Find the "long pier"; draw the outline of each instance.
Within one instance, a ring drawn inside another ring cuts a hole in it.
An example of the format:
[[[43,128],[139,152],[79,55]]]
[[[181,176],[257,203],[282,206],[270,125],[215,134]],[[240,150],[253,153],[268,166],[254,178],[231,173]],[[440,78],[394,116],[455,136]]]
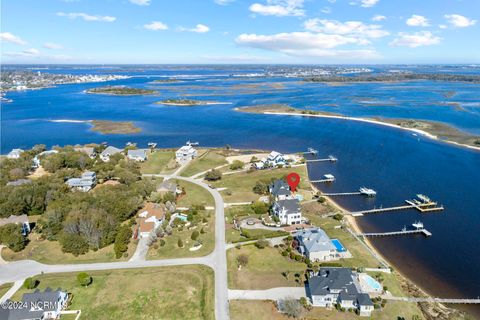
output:
[[[375,233],[361,233],[357,234],[358,236],[369,237],[373,237],[392,236],[397,236],[415,234],[423,234],[426,236],[430,236],[433,234],[427,230],[423,228],[422,229],[408,230],[404,230],[391,232]]]
[[[346,192],[342,193],[322,193],[323,196],[349,196],[358,195],[362,195],[362,193],[360,192]]]
[[[314,159],[310,159],[306,160],[307,164],[309,162],[325,162],[329,161],[330,162],[335,162],[339,160],[337,158],[333,156],[329,156],[328,158]]]
[[[436,206],[436,203],[432,203],[416,204],[407,200],[405,201],[410,204],[406,205],[393,207],[382,208],[378,208],[367,210],[352,212],[351,211],[351,215],[356,217],[366,215],[364,214],[379,213],[405,210],[410,209],[416,209],[423,213],[428,212],[439,211],[444,210],[444,206]]]
[[[318,183],[333,182],[335,181],[335,178],[325,178],[327,179],[314,180],[310,180],[311,183]]]

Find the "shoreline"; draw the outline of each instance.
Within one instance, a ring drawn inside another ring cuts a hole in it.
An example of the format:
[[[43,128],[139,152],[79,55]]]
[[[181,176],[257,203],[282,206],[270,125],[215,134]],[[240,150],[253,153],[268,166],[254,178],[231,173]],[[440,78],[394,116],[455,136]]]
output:
[[[466,148],[473,150],[480,151],[480,147],[477,147],[448,140],[439,139],[437,136],[430,133],[426,131],[420,129],[403,127],[395,124],[372,119],[366,118],[357,117],[341,116],[332,115],[312,114],[293,113],[283,112],[272,112],[266,111],[261,114],[274,115],[282,115],[299,116],[308,117],[327,118],[354,121],[372,124],[379,125],[402,130],[407,131],[413,132],[421,135],[432,140],[443,142]]]
[[[434,296],[421,287],[403,273],[376,248],[368,238],[363,238],[363,242],[373,253],[375,257],[380,263],[385,264],[384,267],[393,269],[398,276],[398,280],[401,284],[402,281],[409,285],[413,286],[414,289],[418,290],[418,292],[426,297],[430,298],[434,297]],[[362,233],[362,230],[358,223],[357,224],[356,218],[349,214],[351,212],[340,205],[334,200],[330,197],[326,196],[323,196],[331,206],[342,212],[343,216],[347,222],[347,225],[351,227],[352,231],[356,233]],[[436,302],[427,304],[435,305],[435,304],[446,310],[459,310],[455,308],[448,307],[442,303]],[[316,187],[313,183],[310,183],[310,186],[314,192],[318,192],[322,193],[322,191]],[[420,309],[425,316],[426,311],[421,308]],[[402,287],[402,290],[406,291],[408,290]],[[405,292],[406,294],[410,294],[409,292]],[[308,168],[307,170],[307,177],[308,175]]]
[[[156,102],[155,104],[170,106],[182,106],[189,107],[194,106],[213,105],[234,104],[231,102],[210,102],[186,104],[182,103],[168,102]]]
[[[283,112],[265,111],[260,112],[246,112],[249,113],[253,113],[269,115],[276,115],[297,116],[306,117],[335,119],[361,122],[393,128],[411,132],[422,135],[427,138],[432,140],[446,143],[460,147],[465,148],[476,151],[480,151],[480,146],[478,147],[460,143],[454,141],[448,140],[440,139],[435,135],[421,129],[413,128],[403,127],[399,125],[391,123],[373,119],[358,117],[354,117],[339,115],[317,114],[304,114],[296,112]],[[236,108],[233,110],[240,112],[244,112],[240,108]]]

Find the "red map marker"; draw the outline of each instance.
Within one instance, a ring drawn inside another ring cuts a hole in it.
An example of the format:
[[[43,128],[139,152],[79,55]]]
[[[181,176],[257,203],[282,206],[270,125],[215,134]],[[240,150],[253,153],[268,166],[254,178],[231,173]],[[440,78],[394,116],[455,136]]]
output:
[[[286,178],[287,182],[289,185],[292,192],[295,192],[298,185],[299,185],[300,181],[300,176],[296,173],[293,172],[293,173],[288,174]]]

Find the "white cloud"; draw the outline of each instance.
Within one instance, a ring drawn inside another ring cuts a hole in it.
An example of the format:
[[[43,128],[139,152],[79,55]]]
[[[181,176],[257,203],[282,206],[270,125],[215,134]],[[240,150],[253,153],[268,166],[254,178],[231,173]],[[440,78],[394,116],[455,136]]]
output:
[[[83,20],[88,21],[113,22],[116,20],[116,17],[109,16],[91,15],[84,13],[69,13],[59,12],[58,11],[57,16],[66,17],[70,19],[82,18]]]
[[[24,45],[28,43],[19,37],[12,34],[13,33],[6,32],[2,32],[4,33],[0,33],[0,38],[3,42],[4,41],[20,45]]]
[[[371,38],[375,39],[383,37],[389,35],[388,31],[382,29],[382,26],[374,24],[367,25],[360,21],[347,21],[343,23],[335,20],[329,20],[321,19],[315,18],[317,19],[310,19],[304,22],[304,26],[306,30],[317,32],[321,32],[329,34],[333,34],[346,35],[357,37],[362,39]]]
[[[457,14],[448,14],[444,16],[447,20],[452,26],[460,28],[467,27],[475,25],[477,21],[475,20],[470,19],[464,16]]]
[[[194,28],[190,28],[180,27],[177,28],[178,31],[186,31],[198,33],[205,33],[210,31],[210,28],[207,26],[203,24],[197,24]]]
[[[63,49],[63,46],[62,45],[51,42],[48,42],[43,45],[44,48],[51,49]]]
[[[401,32],[398,34],[398,38],[394,39],[390,44],[392,46],[405,46],[411,48],[416,48],[422,46],[426,46],[438,44],[441,42],[442,38],[435,36],[429,31],[420,31],[422,32],[410,33],[412,34]]]
[[[359,2],[360,6],[363,7],[367,8],[375,6],[380,0],[360,0]],[[353,3],[355,4],[359,3],[358,2],[357,3]]]
[[[372,17],[372,21],[379,22],[377,21],[382,21],[387,19],[387,17],[383,15],[376,15]]]
[[[426,17],[419,15],[413,14],[410,18],[406,20],[406,24],[409,26],[415,26],[426,27],[430,25],[428,20]]]
[[[265,5],[258,3],[252,4],[249,8],[250,11],[257,14],[268,16],[268,15],[280,17],[287,16],[303,16],[306,12],[302,9],[304,0],[267,0],[267,4]]]
[[[129,0],[130,3],[142,6],[146,6],[150,5],[151,0]]]
[[[447,29],[448,27],[448,26],[444,24],[441,24],[437,26],[441,29]]]
[[[321,10],[322,13],[326,14],[330,14],[332,11],[333,10],[329,7],[323,7]]]
[[[152,22],[143,26],[144,28],[149,30],[158,31],[167,30],[168,28],[169,27],[165,24],[159,21],[152,21]]]
[[[19,52],[6,52],[5,55],[15,57],[31,57],[38,56],[40,55],[40,51],[34,48],[30,48]]]
[[[232,2],[236,0],[214,0],[215,3],[219,5],[227,5]]]

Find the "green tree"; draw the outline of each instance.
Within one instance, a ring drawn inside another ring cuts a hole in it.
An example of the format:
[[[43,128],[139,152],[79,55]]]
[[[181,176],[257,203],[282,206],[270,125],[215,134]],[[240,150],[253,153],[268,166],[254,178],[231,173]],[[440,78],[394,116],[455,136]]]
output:
[[[238,160],[234,160],[230,166],[229,165],[230,170],[239,170],[243,168],[244,167],[244,163],[242,161]]]
[[[255,246],[260,249],[263,249],[269,245],[269,242],[268,241],[264,239],[261,239],[255,242]]]
[[[93,279],[89,274],[85,272],[82,272],[77,275],[77,282],[82,286],[86,287],[90,285],[93,281]]]
[[[209,181],[213,181],[220,180],[222,176],[222,174],[219,170],[213,169],[209,170],[205,176],[205,180]]]
[[[20,251],[24,249],[27,243],[27,239],[22,235],[22,226],[12,223],[0,227],[0,243],[2,243],[15,252]]]
[[[256,201],[251,205],[252,209],[255,213],[255,214],[262,215],[268,213],[269,209],[269,205],[268,204],[261,201]]]
[[[128,245],[132,236],[132,230],[130,226],[126,225],[123,225],[119,227],[117,234],[115,238],[114,247],[114,251],[117,259],[121,257],[128,249]]]
[[[237,258],[237,263],[239,267],[245,267],[248,263],[249,259],[247,255],[245,254],[240,254]]]
[[[31,277],[29,277],[24,280],[23,287],[29,290],[33,289],[37,287],[39,283],[39,281]]]
[[[253,192],[260,195],[263,195],[268,193],[268,184],[264,181],[260,180],[256,182],[253,188]]]
[[[182,248],[184,245],[182,239],[179,238],[177,242],[178,247]]]
[[[87,253],[89,249],[89,246],[87,240],[82,236],[78,234],[66,233],[64,233],[60,238],[60,243],[62,246],[62,251],[65,252],[71,253],[76,256]]]

